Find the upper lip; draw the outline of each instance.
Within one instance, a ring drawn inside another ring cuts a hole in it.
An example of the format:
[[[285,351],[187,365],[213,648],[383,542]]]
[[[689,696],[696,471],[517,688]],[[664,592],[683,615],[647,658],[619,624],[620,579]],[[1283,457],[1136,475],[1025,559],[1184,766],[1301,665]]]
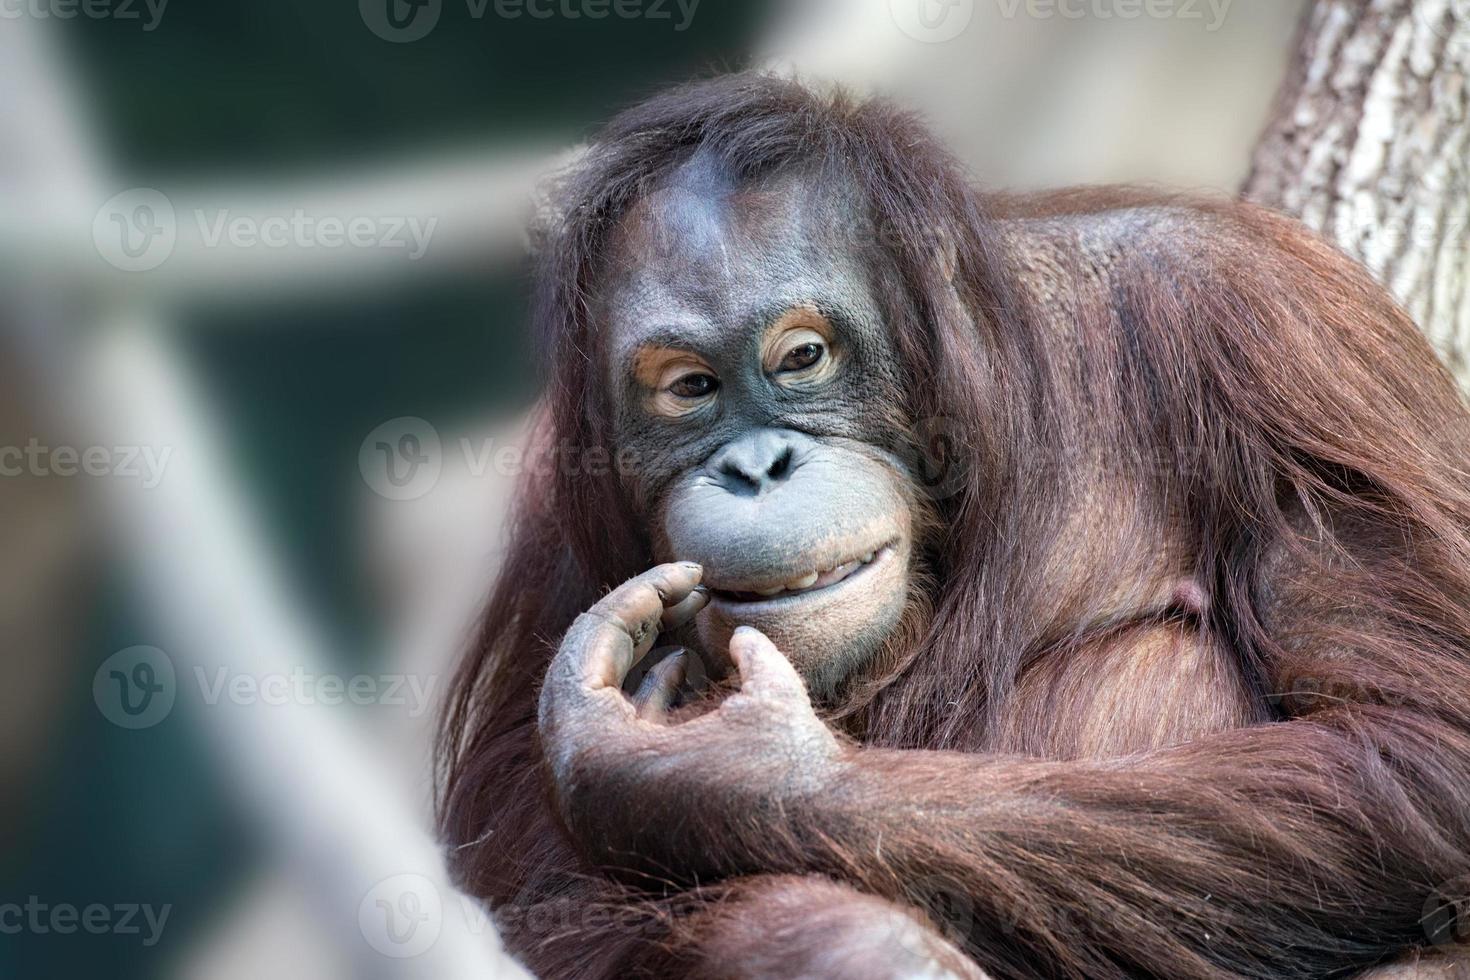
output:
[[[890,545],[886,544],[834,563],[823,562],[807,571],[790,575],[782,579],[769,579],[762,582],[709,582],[709,589],[719,597],[744,602],[760,601],[817,590],[835,585],[872,561]]]

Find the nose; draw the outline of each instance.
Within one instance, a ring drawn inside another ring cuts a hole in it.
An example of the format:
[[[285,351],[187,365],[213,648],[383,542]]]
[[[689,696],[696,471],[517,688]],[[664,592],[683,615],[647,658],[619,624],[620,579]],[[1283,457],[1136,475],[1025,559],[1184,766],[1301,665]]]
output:
[[[789,478],[799,459],[806,437],[787,430],[761,429],[746,434],[725,445],[709,461],[707,469],[714,479],[730,493],[740,496],[757,496],[771,490]]]

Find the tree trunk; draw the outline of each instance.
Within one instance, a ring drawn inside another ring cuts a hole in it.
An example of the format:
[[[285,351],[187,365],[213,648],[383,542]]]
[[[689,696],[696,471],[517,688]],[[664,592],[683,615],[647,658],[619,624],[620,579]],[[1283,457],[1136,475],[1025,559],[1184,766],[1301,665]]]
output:
[[[1293,65],[1257,150],[1243,193],[1246,198],[1294,214],[1364,263],[1405,306],[1461,380],[1470,388],[1470,0],[1316,0],[1304,17]]]

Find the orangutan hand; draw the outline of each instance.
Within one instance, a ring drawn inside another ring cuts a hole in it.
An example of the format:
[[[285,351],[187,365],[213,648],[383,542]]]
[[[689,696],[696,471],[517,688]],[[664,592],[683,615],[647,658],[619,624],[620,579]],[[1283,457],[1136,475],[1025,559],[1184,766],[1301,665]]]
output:
[[[804,684],[785,656],[760,632],[744,626],[734,632],[728,652],[740,676],[741,688],[707,714],[672,724],[667,707],[683,678],[686,654],[673,654],[649,671],[633,699],[621,691],[626,674],[653,646],[660,629],[674,629],[692,619],[709,600],[698,586],[703,569],[691,563],[661,565],[621,585],[572,623],[547,673],[539,708],[539,736],[551,771],[558,807],[566,826],[594,860],[616,866],[646,867],[667,874],[740,871],[768,852],[761,840],[783,831],[785,813],[820,794],[836,776],[846,750],[814,712]]]

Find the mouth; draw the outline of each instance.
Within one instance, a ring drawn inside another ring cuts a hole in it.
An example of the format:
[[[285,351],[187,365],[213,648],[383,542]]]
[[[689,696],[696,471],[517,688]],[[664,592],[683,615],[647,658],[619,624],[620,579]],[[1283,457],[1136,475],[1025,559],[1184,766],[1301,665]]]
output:
[[[817,568],[781,583],[757,588],[735,589],[710,587],[712,597],[728,603],[748,604],[777,602],[808,596],[834,588],[861,575],[871,567],[879,564],[892,553],[894,543],[890,543],[830,567]]]

